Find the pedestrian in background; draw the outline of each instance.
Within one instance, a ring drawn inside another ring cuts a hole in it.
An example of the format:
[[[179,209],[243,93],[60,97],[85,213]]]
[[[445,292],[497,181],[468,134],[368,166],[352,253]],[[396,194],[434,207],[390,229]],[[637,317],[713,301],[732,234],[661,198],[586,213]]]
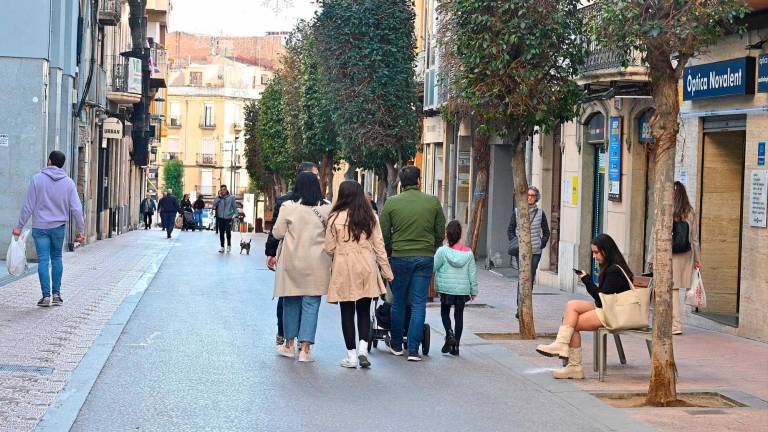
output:
[[[145,198],[140,205],[140,212],[143,216],[145,226],[145,230],[151,229],[152,218],[156,209],[156,205],[154,201],[151,197],[150,193],[146,193]]]
[[[235,198],[230,194],[226,185],[221,185],[219,192],[213,203],[213,207],[216,212],[216,220],[220,242],[220,246],[219,253],[225,253],[225,237],[226,239],[226,252],[231,252],[231,234],[233,218],[238,214],[237,210]]]
[[[203,223],[202,221],[203,211],[206,205],[201,195],[198,195],[196,200],[193,204],[196,227],[199,231],[203,231]]]
[[[84,243],[85,225],[82,210],[82,205],[75,184],[63,169],[66,158],[63,152],[56,150],[49,154],[47,167],[33,177],[28,188],[24,205],[21,210],[18,223],[11,233],[15,236],[20,236],[29,219],[33,217],[32,234],[38,258],[38,276],[43,296],[36,305],[43,307],[62,305],[61,286],[63,271],[63,262],[62,255],[65,236],[65,226],[71,215],[74,216],[78,232],[76,241]]]
[[[175,225],[175,219],[177,214],[183,214],[177,199],[172,193],[172,189],[167,189],[164,196],[160,200],[158,204],[158,208],[161,214],[163,225],[167,235],[166,239],[170,239]]]
[[[476,265],[473,252],[470,248],[460,243],[462,232],[461,224],[456,220],[452,220],[446,227],[447,246],[442,246],[437,250],[434,260],[434,268],[436,279],[435,290],[440,294],[442,322],[446,333],[444,346],[442,348],[442,353],[449,353],[455,356],[459,356],[459,347],[463,329],[463,315],[465,304],[474,300],[478,293],[476,275]],[[451,328],[450,309],[454,308],[454,317],[455,331]]]
[[[378,214],[378,207],[376,203],[373,198],[373,196],[371,192],[367,192],[366,195],[368,201],[369,201],[372,208],[375,213]]]
[[[298,176],[303,172],[310,172],[317,176],[320,174],[316,164],[312,162],[302,162],[298,168],[297,176],[294,182],[294,190],[284,195],[277,198],[273,210],[271,227],[274,227],[278,218],[281,205],[285,202],[294,200],[296,195],[295,185],[298,183]],[[270,230],[265,246],[266,263],[268,268],[273,271],[275,270],[277,252],[280,241],[274,237]],[[276,346],[282,346],[285,342],[283,324],[283,302],[282,298],[278,298],[276,310],[277,322]]]
[[[537,270],[541,257],[542,251],[546,246],[550,237],[550,232],[545,212],[536,205],[540,200],[540,190],[534,186],[530,186],[527,192],[527,197],[528,209],[530,216],[530,225],[532,252],[531,261],[531,266],[532,284],[535,284]],[[507,233],[510,244],[519,244],[519,234],[517,231],[517,208],[512,214]],[[519,271],[520,267],[519,258],[519,247],[516,254],[511,252],[515,248],[510,248],[510,251]],[[518,280],[516,306],[519,308],[520,298],[520,285]],[[519,309],[514,316],[519,319]]]
[[[299,354],[299,362],[312,362],[310,347],[314,344],[321,297],[327,293],[330,279],[330,258],[324,251],[326,225],[331,206],[324,201],[318,177],[314,173],[304,172],[299,175],[294,192],[294,200],[283,203],[277,222],[272,230],[273,237],[281,241],[280,253],[277,258],[274,296],[283,298],[283,319],[285,344],[277,349],[279,354],[288,357],[295,357],[295,338],[302,345]]]
[[[672,312],[673,318],[672,335],[680,335],[684,332],[681,317],[682,301],[680,292],[691,288],[693,269],[701,269],[700,256],[701,257],[698,224],[698,218],[690,202],[685,186],[677,180],[674,184],[673,206],[672,273],[673,280],[672,301]],[[653,271],[653,251],[649,263],[649,270]]]
[[[404,324],[407,304],[411,305],[411,318],[409,324],[407,337],[408,361],[421,361],[419,350],[423,334],[428,289],[432,276],[435,250],[442,244],[445,234],[445,219],[441,205],[436,197],[421,192],[420,168],[413,166],[406,166],[399,173],[402,191],[399,195],[388,198],[381,213],[380,223],[386,247],[391,253],[390,262],[395,278],[391,286],[393,296],[391,336],[388,346],[391,353],[398,356],[403,355],[403,342]]]
[[[378,220],[360,184],[352,179],[341,183],[338,191],[337,200],[329,217],[329,221],[325,236],[325,252],[333,258],[327,302],[340,304],[342,330],[347,350],[347,356],[340,363],[341,367],[356,368],[358,364],[363,368],[369,367],[368,351],[371,320],[370,313],[372,299],[378,297],[386,292],[384,280],[392,281],[394,277],[389,264]],[[355,315],[357,315],[358,340],[355,336]],[[360,345],[356,349],[357,339]]]

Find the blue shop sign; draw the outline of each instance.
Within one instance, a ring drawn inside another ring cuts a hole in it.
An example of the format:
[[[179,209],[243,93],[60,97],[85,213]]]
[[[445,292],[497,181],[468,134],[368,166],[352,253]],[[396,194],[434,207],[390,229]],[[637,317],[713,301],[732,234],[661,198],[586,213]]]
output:
[[[759,92],[768,93],[768,54],[763,54],[758,57],[758,68],[757,91]]]
[[[652,127],[650,121],[654,113],[654,110],[647,110],[643,115],[639,117],[638,121],[638,125],[639,141],[642,143],[654,143],[654,139],[652,133]]]
[[[755,90],[755,58],[750,56],[741,58],[694,66],[685,68],[683,80],[683,95],[685,101],[724,96],[730,96],[754,94]]]
[[[621,174],[622,148],[621,144],[622,140],[622,126],[621,117],[613,116],[609,118],[609,133],[608,156],[608,199],[612,201],[621,202]]]

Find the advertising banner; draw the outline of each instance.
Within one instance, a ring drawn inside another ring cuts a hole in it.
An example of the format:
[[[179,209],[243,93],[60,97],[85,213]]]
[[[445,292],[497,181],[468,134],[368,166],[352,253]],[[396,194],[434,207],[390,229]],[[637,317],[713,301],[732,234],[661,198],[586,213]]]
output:
[[[621,202],[621,174],[622,152],[622,118],[617,116],[612,116],[609,120],[609,133],[608,156],[608,198],[610,201]]]

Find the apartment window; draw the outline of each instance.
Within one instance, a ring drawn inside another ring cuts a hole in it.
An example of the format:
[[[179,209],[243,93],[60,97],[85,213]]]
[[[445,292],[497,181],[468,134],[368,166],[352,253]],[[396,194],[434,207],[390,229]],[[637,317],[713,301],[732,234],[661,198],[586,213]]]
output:
[[[215,123],[214,122],[214,103],[205,103],[204,109],[204,113],[203,126],[206,127],[214,127]]]
[[[263,85],[267,85],[269,81],[270,76],[266,74],[262,74],[261,77],[261,84]]]
[[[180,117],[180,102],[170,102],[169,123],[171,127],[177,127],[181,126]]]
[[[202,84],[202,72],[190,72],[190,85],[195,86],[201,86]]]

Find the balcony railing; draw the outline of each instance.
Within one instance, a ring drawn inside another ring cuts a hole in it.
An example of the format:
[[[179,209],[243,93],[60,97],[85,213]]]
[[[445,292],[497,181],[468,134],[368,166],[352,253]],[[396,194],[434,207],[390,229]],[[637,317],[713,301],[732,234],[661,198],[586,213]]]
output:
[[[218,159],[216,154],[206,153],[198,153],[196,156],[196,164],[203,166],[216,166]]]
[[[164,152],[163,155],[163,160],[168,161],[166,160],[171,160],[175,159],[179,160],[183,160],[183,153],[179,152]]]
[[[150,67],[151,73],[150,77],[151,79],[150,83],[153,88],[163,88],[167,86],[166,82],[168,74],[168,68],[167,51],[157,46],[150,49]]]
[[[233,130],[236,131],[242,131],[243,129],[243,123],[241,122],[234,122],[232,125]]]
[[[599,42],[594,40],[589,43],[588,55],[585,63],[580,69],[580,73],[587,73],[602,70],[618,69],[632,66],[639,67],[644,66],[641,53],[637,51],[633,50],[628,53],[623,53],[613,48],[602,46]],[[597,19],[597,15],[599,12],[599,3],[595,2],[578,10],[586,21]]]
[[[177,118],[170,117],[168,123],[168,127],[171,128],[181,128],[182,125],[180,120],[181,119]]]
[[[200,129],[215,129],[216,127],[216,123],[210,120],[202,119],[199,124]]]
[[[211,186],[209,185],[205,186],[197,185],[196,184],[195,189],[198,193],[199,194],[203,196],[214,196],[219,193],[218,192],[219,188],[218,186]]]
[[[117,26],[121,19],[121,0],[102,0],[99,5],[98,22],[103,26]]]

